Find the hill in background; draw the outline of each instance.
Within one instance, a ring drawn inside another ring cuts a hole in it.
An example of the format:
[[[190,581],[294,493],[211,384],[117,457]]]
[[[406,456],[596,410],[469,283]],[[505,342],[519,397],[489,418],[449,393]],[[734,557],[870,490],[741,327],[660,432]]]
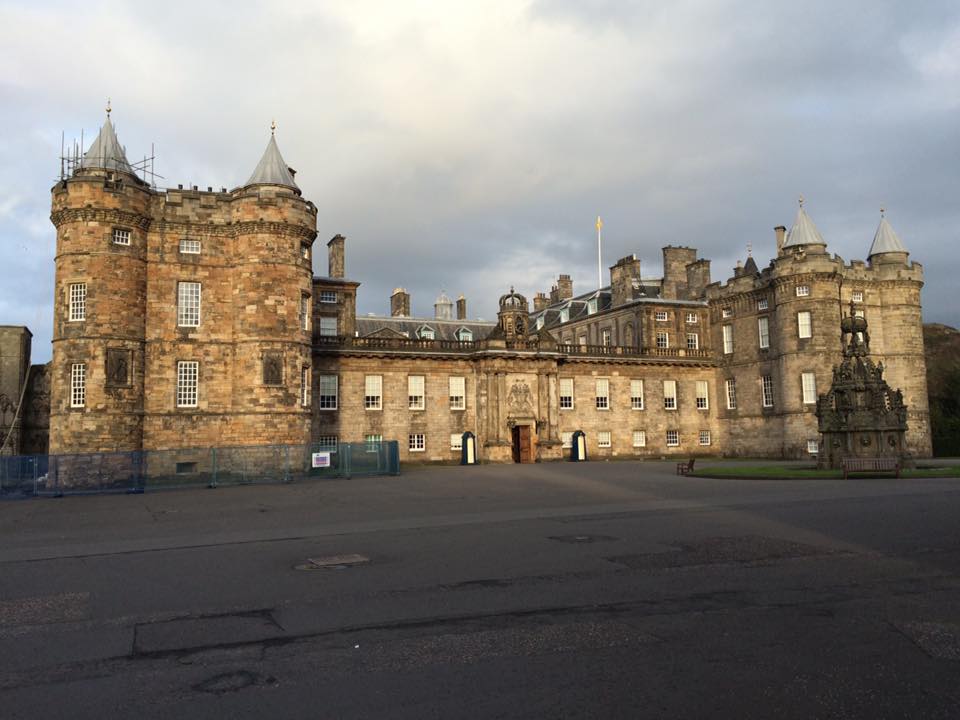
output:
[[[934,323],[923,326],[926,361],[933,452],[935,456],[960,456],[960,331],[949,326]]]

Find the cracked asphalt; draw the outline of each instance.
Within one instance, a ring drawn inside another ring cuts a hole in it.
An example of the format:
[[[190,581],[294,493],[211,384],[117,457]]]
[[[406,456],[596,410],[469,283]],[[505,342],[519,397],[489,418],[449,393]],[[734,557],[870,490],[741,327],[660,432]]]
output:
[[[141,495],[35,499],[0,503],[0,718],[57,718],[960,718],[960,479],[744,481],[675,477],[671,462],[417,468],[399,476],[271,486],[184,490]]]

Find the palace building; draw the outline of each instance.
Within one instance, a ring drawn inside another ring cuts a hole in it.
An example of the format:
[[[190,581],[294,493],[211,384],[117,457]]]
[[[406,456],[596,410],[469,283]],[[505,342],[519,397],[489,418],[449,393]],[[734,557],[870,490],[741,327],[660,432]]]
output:
[[[564,458],[574,432],[584,431],[589,459],[714,455],[802,458],[819,452],[816,399],[829,389],[833,367],[842,359],[839,325],[850,304],[870,321],[872,352],[907,405],[906,447],[915,457],[931,454],[920,301],[924,272],[883,217],[865,261],[848,262],[828,253],[826,242],[801,204],[791,231],[779,226],[770,242],[776,256],[762,269],[751,256],[723,282],[712,282],[710,262],[688,247],[664,247],[662,277],[645,277],[634,254],[613,264],[607,287],[576,294],[569,274],[529,302],[522,293],[504,287],[496,323],[468,319],[466,298],[438,297],[433,317],[410,317],[410,294],[395,289],[384,316],[356,316],[358,281],[346,278],[347,239],[338,234],[327,243],[328,274],[312,276],[317,208],[304,198],[272,135],[248,182],[234,189],[154,189],[129,164],[108,116],[95,141],[52,189],[52,219],[57,236],[53,355],[50,367],[50,453],[146,450],[221,445],[314,444],[335,450],[340,442],[399,440],[401,460],[457,462],[463,433],[474,433],[480,462],[532,461]]]

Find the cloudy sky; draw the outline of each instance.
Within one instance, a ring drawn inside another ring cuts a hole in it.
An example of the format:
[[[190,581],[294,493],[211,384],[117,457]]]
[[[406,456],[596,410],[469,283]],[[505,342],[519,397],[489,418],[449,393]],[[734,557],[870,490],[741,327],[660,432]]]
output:
[[[471,316],[494,317],[496,298],[512,284],[530,297],[564,272],[572,274],[577,293],[596,287],[595,216],[604,218],[604,265],[635,251],[647,276],[659,275],[663,244],[691,244],[713,261],[713,280],[725,280],[750,243],[760,266],[766,265],[774,250],[774,225],[792,225],[799,195],[833,251],[846,259],[865,259],[882,207],[925,274],[924,319],[960,326],[960,305],[955,299],[960,219],[960,5],[956,1],[638,2],[563,0],[456,2],[262,2],[216,3],[0,2],[0,251],[0,324],[27,324],[35,333],[35,362],[49,359],[55,232],[49,221],[49,191],[58,173],[61,136],[90,138],[102,123],[106,98],[112,98],[114,121],[131,160],[144,157],[154,142],[162,185],[237,186],[244,182],[260,158],[275,117],[279,146],[307,197],[319,207],[316,273],[326,274],[325,240],[339,232],[347,237],[347,276],[361,282],[358,312],[386,312],[393,287],[409,289],[415,314],[429,314],[439,290],[467,296]]]

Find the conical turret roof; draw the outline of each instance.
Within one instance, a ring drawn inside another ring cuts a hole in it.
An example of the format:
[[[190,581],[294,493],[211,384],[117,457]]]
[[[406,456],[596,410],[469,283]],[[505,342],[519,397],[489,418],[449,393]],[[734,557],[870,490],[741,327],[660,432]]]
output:
[[[805,211],[801,202],[794,225],[788,234],[783,247],[815,245],[826,245],[825,241],[817,228]]]
[[[896,252],[903,253],[907,253],[906,249],[899,237],[892,227],[882,214],[881,219],[868,255],[868,257],[879,254]]]
[[[256,168],[246,184],[247,186],[252,185],[265,184],[285,186],[300,191],[289,168],[282,157],[273,134],[272,133],[268,144]]]
[[[129,164],[124,151],[118,140],[113,126],[108,115],[105,123],[101,128],[98,136],[84,155],[80,164],[81,168],[111,169],[133,174],[133,170]]]

